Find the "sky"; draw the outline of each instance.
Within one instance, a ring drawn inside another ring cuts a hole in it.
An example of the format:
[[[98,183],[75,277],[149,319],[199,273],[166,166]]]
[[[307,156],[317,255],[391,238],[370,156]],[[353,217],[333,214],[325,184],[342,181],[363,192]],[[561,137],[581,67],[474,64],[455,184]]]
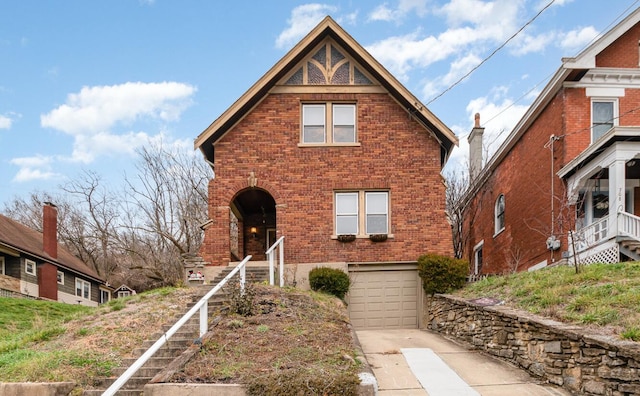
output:
[[[57,191],[58,187],[88,171],[101,175],[109,187],[121,188],[125,175],[135,175],[136,150],[153,142],[193,150],[193,140],[245,92],[325,16],[330,15],[458,136],[460,143],[448,161],[444,173],[466,168],[468,149],[467,136],[473,126],[475,113],[479,113],[489,151],[497,148],[561,64],[561,57],[573,57],[640,5],[638,0],[431,0],[303,1],[85,0],[0,0],[0,209],[13,198],[26,196],[32,191]]]

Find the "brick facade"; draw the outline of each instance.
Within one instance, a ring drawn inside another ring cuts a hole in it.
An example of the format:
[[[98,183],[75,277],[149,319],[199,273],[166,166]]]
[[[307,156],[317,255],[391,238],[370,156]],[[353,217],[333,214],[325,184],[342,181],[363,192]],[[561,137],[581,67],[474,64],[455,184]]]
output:
[[[572,247],[568,245],[568,233],[576,228],[575,208],[568,199],[566,180],[560,178],[557,173],[591,145],[591,105],[593,97],[616,98],[619,118],[613,122],[620,126],[640,126],[640,114],[637,110],[640,102],[640,90],[636,84],[629,82],[627,87],[618,79],[603,77],[606,73],[593,72],[594,77],[582,77],[588,70],[567,70],[563,81],[551,83],[538,101],[507,139],[506,150],[497,154],[494,160],[490,160],[480,176],[481,183],[471,193],[465,213],[465,232],[464,257],[474,262],[474,247],[482,245],[483,263],[481,273],[495,274],[524,270],[537,264],[549,265],[562,260],[562,251],[570,251]],[[628,68],[638,69],[638,43],[640,36],[640,25],[636,24],[594,55],[596,67],[619,68],[622,76]],[[505,196],[505,229],[495,233],[494,208],[500,193]],[[546,240],[553,235],[562,242],[558,250],[547,250]],[[555,76],[560,76],[566,70],[561,68]],[[588,48],[584,53],[590,56]]]
[[[246,180],[252,171],[257,179],[255,188],[264,190],[275,199],[277,236],[286,237],[285,263],[414,261],[424,252],[452,255],[451,230],[445,215],[445,187],[440,174],[441,168],[439,143],[388,94],[358,93],[326,93],[321,94],[270,94],[215,144],[215,178],[209,184],[209,217],[214,222],[205,230],[205,239],[201,253],[205,261],[213,265],[225,265],[231,260],[229,238],[229,208],[235,196],[250,187]],[[379,244],[362,238],[350,243],[343,243],[334,239],[334,191],[339,190],[362,190],[381,189],[389,190],[391,238]],[[321,147],[300,147],[301,103],[306,101],[346,101],[357,104],[357,133],[359,146]]]

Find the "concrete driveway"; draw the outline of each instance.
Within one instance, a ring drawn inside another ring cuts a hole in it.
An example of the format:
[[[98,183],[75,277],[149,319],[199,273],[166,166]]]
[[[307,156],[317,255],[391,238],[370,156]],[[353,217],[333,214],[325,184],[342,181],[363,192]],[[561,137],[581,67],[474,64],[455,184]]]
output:
[[[378,396],[425,396],[473,396],[480,395],[487,396],[508,395],[529,396],[570,395],[570,393],[556,386],[541,384],[524,371],[504,362],[476,351],[471,351],[435,333],[426,330],[407,329],[403,330],[361,330],[356,332],[366,358],[370,365],[378,383]]]

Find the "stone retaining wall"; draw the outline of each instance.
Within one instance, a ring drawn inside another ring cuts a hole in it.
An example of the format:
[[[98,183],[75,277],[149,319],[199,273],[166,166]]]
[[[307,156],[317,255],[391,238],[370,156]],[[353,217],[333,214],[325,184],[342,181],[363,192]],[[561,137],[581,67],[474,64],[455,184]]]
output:
[[[619,340],[613,337],[591,334],[583,327],[564,324],[500,306],[485,306],[448,295],[438,295],[425,300],[424,317],[426,327],[439,333],[450,336],[475,348],[513,363],[536,377],[561,386],[574,394],[587,395],[609,395],[613,396],[640,395],[640,343]]]

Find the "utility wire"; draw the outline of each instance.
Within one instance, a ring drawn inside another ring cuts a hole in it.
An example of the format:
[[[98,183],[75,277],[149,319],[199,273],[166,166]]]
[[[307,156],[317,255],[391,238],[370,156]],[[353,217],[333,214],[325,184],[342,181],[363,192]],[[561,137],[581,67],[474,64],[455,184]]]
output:
[[[548,4],[541,9],[534,17],[527,22],[517,31],[477,65],[455,82],[450,86],[428,102],[426,105],[427,106],[442,96],[460,83],[491,58],[500,50],[503,48],[513,39],[519,34],[529,25],[536,19],[548,8],[555,2],[555,0],[551,0]]]

